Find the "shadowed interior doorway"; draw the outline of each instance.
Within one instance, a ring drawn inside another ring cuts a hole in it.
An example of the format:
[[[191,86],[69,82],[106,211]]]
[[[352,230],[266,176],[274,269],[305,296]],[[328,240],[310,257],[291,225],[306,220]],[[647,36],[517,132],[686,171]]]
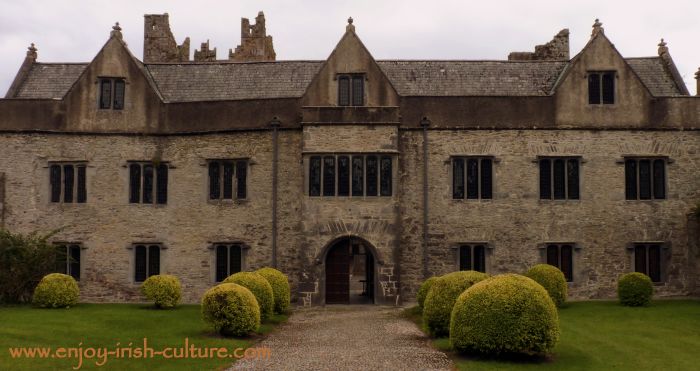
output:
[[[330,247],[326,257],[325,267],[326,277],[326,304],[374,304],[374,279],[375,259],[367,243],[358,238],[347,237],[338,240]]]

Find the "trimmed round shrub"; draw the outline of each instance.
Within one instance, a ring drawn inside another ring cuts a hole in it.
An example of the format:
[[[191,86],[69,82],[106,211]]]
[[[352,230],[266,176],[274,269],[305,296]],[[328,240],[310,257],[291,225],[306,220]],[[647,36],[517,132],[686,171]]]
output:
[[[142,284],[140,288],[141,293],[150,301],[153,301],[156,307],[164,309],[175,307],[180,301],[182,294],[181,285],[179,280],[176,276],[170,275],[154,275],[147,278]]]
[[[45,308],[58,308],[69,307],[77,304],[79,296],[79,288],[75,279],[68,275],[57,273],[52,273],[43,277],[35,289],[33,296],[33,304]]]
[[[418,306],[421,310],[423,309],[425,300],[430,289],[434,283],[439,277],[430,277],[422,283],[416,295]]]
[[[256,272],[265,278],[271,286],[272,288],[274,300],[274,311],[279,314],[285,313],[289,309],[291,293],[287,276],[278,270],[268,267],[257,270]]]
[[[488,278],[487,274],[475,271],[459,271],[444,275],[435,280],[428,292],[424,303],[423,314],[423,321],[432,335],[438,337],[446,336],[449,332],[450,318],[455,301],[462,292],[474,284]]]
[[[274,299],[272,286],[270,284],[262,275],[254,272],[240,272],[232,275],[225,279],[222,283],[235,283],[245,287],[251,291],[255,297],[259,306],[261,318],[263,320],[270,318],[274,309]]]
[[[624,274],[618,281],[618,296],[621,304],[627,306],[644,306],[649,305],[653,294],[653,284],[651,280],[647,275],[636,272]]]
[[[462,293],[457,300],[451,315],[450,330],[450,341],[453,347],[460,352],[485,354],[487,355],[514,354],[541,355],[550,352],[558,342],[560,332],[557,308],[545,289],[535,281],[527,277],[515,274],[504,274],[479,282]]]
[[[565,303],[567,298],[568,286],[563,272],[556,267],[548,264],[538,264],[528,270],[525,275],[543,286],[557,307],[561,307]]]
[[[202,314],[204,321],[210,324],[220,333],[227,336],[244,336],[258,329],[260,325],[260,310],[256,299],[252,292],[245,287],[234,283],[223,283],[206,291],[202,299],[201,308]]]

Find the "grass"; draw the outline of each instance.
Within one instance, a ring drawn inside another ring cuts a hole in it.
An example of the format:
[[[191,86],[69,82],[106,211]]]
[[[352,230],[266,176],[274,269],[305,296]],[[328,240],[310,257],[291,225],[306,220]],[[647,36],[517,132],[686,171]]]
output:
[[[84,347],[116,349],[118,342],[122,348],[133,342],[133,347],[143,346],[143,339],[147,338],[149,346],[157,351],[165,347],[183,347],[186,338],[197,347],[226,347],[230,352],[239,347],[247,348],[252,345],[262,336],[272,331],[277,324],[286,321],[287,315],[276,315],[260,327],[257,334],[245,339],[223,338],[202,322],[199,305],[183,305],[171,310],[157,310],[143,304],[81,304],[69,309],[40,309],[29,306],[0,306],[0,369],[26,370],[47,369],[70,369],[80,362],[76,359],[11,358],[8,347],[79,347],[79,342]],[[83,359],[82,369],[161,370],[224,369],[236,359],[208,358],[195,359],[191,358],[167,359],[157,356],[149,359],[109,358],[103,367],[96,366],[97,359]]]
[[[448,352],[459,370],[533,370],[537,369],[562,370],[686,370],[697,369],[700,362],[700,301],[682,300],[658,300],[648,307],[636,308],[624,307],[615,302],[590,301],[569,303],[565,308],[560,309],[561,338],[552,355],[546,358],[527,358],[502,360],[463,356],[453,352],[447,338],[433,339],[432,344],[437,349]],[[415,308],[410,308],[404,314],[422,327],[420,312]]]

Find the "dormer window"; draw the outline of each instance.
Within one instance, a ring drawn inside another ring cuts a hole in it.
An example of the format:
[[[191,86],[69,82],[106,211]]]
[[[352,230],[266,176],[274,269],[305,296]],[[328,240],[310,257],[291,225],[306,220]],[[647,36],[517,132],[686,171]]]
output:
[[[615,104],[615,77],[616,73],[613,71],[604,71],[602,72],[589,72],[588,77],[589,104]]]
[[[122,78],[100,78],[99,84],[100,86],[99,109],[106,109],[121,110],[124,108],[125,88],[125,80]]]
[[[364,106],[364,75],[338,75],[338,106]]]

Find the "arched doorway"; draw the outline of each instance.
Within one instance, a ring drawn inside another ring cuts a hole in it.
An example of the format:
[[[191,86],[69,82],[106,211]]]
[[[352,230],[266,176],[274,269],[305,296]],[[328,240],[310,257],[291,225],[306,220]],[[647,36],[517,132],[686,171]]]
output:
[[[374,303],[375,258],[368,243],[359,238],[345,237],[336,241],[329,247],[325,261],[325,304],[370,304]]]

